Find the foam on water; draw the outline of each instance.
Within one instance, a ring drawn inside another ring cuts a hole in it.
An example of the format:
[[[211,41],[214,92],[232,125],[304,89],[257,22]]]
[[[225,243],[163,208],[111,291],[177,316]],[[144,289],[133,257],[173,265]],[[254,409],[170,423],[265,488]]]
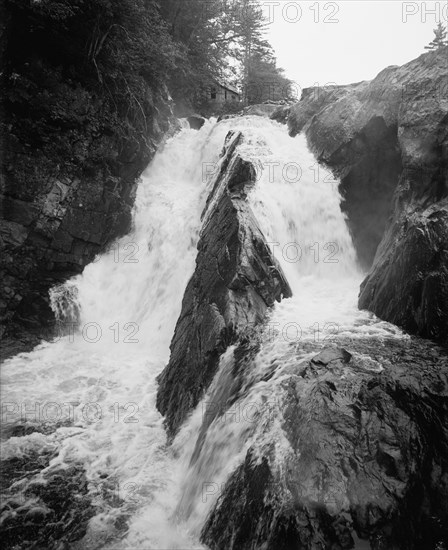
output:
[[[55,341],[42,343],[31,353],[17,355],[2,366],[2,399],[9,404],[7,420],[11,423],[24,421],[58,423],[58,429],[49,435],[33,434],[3,442],[2,457],[19,456],[53,447],[59,451],[52,464],[82,463],[85,469],[98,510],[81,545],[84,549],[105,548],[202,548],[198,541],[200,530],[227,477],[244,456],[253,440],[274,444],[287,453],[287,445],[275,413],[265,417],[249,412],[250,404],[268,401],[281,410],[275,386],[263,380],[263,373],[273,360],[284,357],[293,338],[312,341],[342,335],[357,337],[402,337],[401,331],[356,308],[357,293],[362,276],[357,267],[351,239],[341,211],[337,183],[317,164],[301,136],[291,139],[283,126],[259,117],[244,117],[220,122],[207,122],[199,132],[184,129],[157,154],[142,178],[135,202],[133,231],[86,268],[82,275],[53,290],[52,305],[59,319],[80,319],[81,333],[72,331]],[[240,414],[252,414],[250,423],[238,421],[238,416],[209,419],[203,413],[204,403],[221,395],[232,382],[233,349],[227,350],[211,388],[171,445],[167,445],[163,421],[155,406],[157,377],[169,359],[169,346],[180,311],[184,289],[194,269],[201,214],[212,182],[204,181],[203,166],[217,162],[228,130],[242,130],[246,138],[239,152],[259,165],[259,179],[249,199],[259,223],[287,277],[295,296],[274,306],[268,324],[276,330],[276,337],[265,338],[247,381],[250,390],[240,405]],[[122,505],[114,508],[98,494],[98,486],[105,474],[116,482]],[[128,516],[129,530],[123,540],[108,540],[114,521],[122,515]],[[205,483],[213,484],[204,499]]]
[[[257,183],[248,198],[259,224],[284,272],[293,291],[293,297],[275,305],[260,337],[261,345],[250,372],[246,372],[241,397],[221,415],[213,415],[213,411],[225,404],[234,381],[231,375],[234,363],[231,349],[222,357],[219,371],[207,395],[193,415],[196,423],[193,433],[199,434],[200,452],[187,453],[192,458],[186,466],[177,512],[187,523],[192,533],[199,533],[210,511],[221,493],[230,474],[244,459],[249,446],[260,457],[268,453],[282,458],[277,464],[283,464],[292,450],[281,426],[283,393],[281,383],[291,370],[317,353],[291,353],[291,345],[308,343],[322,345],[348,337],[403,338],[402,332],[392,325],[380,321],[370,313],[358,311],[357,294],[363,275],[356,263],[356,255],[344,216],[341,211],[338,183],[328,171],[318,166],[302,135],[291,139],[280,125],[257,118],[257,124],[243,130],[245,140],[238,148],[239,154],[257,164]],[[278,366],[267,381],[264,377],[274,364]],[[210,422],[210,415],[217,417]]]

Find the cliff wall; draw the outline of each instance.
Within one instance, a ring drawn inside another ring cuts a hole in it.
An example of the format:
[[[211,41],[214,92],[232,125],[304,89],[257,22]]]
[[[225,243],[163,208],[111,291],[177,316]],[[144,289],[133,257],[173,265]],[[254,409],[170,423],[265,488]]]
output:
[[[342,207],[346,214],[361,265],[369,272],[361,287],[359,306],[414,333],[446,343],[448,336],[448,68],[448,47],[425,54],[401,67],[394,66],[384,69],[374,80],[345,86],[332,86],[321,89],[313,88],[304,90],[301,101],[293,106],[279,108],[271,117],[287,124],[292,136],[304,130],[311,147],[320,161],[329,166],[341,179]]]

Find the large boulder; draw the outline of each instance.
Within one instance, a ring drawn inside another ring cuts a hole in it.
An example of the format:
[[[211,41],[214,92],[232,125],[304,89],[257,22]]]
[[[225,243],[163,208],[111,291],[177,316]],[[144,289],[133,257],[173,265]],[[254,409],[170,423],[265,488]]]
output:
[[[262,103],[264,104],[259,104],[251,105],[243,109],[242,114],[245,115],[260,116],[270,118],[271,115],[278,109],[278,105],[274,104],[266,103]]]
[[[286,112],[278,111],[271,116],[279,121],[287,120],[291,135],[305,131],[311,148],[319,160],[329,166],[341,179],[342,208],[346,213],[360,262],[370,272],[362,286],[358,305],[374,312],[381,318],[399,325],[410,332],[448,342],[447,222],[446,208],[448,192],[448,46],[425,54],[401,67],[394,66],[386,68],[374,80],[345,86],[304,89],[301,101]]]
[[[221,494],[203,529],[202,540],[213,550],[246,550],[257,548],[268,550],[315,550],[363,548],[375,550],[432,550],[446,548],[448,539],[448,354],[427,341],[392,339],[381,342],[375,339],[345,341],[324,349],[305,362],[303,347],[291,348],[285,357],[279,358],[239,393],[241,399],[264,380],[268,380],[276,406],[260,407],[252,429],[255,433],[245,457],[221,488]],[[243,361],[235,351],[234,379],[244,375],[244,371],[260,372],[247,352]],[[232,411],[239,410],[234,397],[222,405]]]
[[[187,120],[189,124],[191,129],[199,130],[204,124],[206,120],[205,118],[199,115],[195,114],[194,114],[187,117]]]
[[[237,146],[243,139],[241,133],[228,135],[220,171],[204,212],[195,271],[186,289],[180,315],[171,345],[171,356],[167,366],[160,376],[157,403],[158,410],[166,416],[166,424],[169,434],[173,435],[191,410],[196,406],[211,382],[217,370],[221,354],[247,331],[264,320],[267,309],[282,298],[292,295],[290,289],[260,230],[246,197],[256,178],[255,166],[238,154]]]

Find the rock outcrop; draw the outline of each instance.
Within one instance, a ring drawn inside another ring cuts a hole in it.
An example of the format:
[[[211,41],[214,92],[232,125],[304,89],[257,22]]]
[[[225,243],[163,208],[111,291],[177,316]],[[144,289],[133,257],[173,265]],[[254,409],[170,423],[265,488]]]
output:
[[[248,115],[268,117],[268,118],[278,109],[278,105],[272,104],[264,103],[262,104],[256,104],[245,107],[242,111],[242,115]]]
[[[109,176],[100,169],[93,174],[69,171],[65,166],[48,167],[38,185],[33,185],[32,174],[24,178],[16,177],[18,166],[32,171],[35,154],[18,144],[10,143],[6,155],[7,162],[0,196],[2,217],[0,224],[1,269],[2,277],[0,304],[0,317],[5,327],[9,322],[9,332],[14,327],[40,328],[53,318],[49,305],[48,289],[78,273],[113,239],[129,231],[137,178],[149,161],[151,152],[142,148],[137,143],[127,148],[117,160],[116,172]],[[103,137],[98,144],[86,138],[85,147],[113,148],[114,137]]]
[[[126,23],[109,25],[108,18],[118,9],[125,9],[117,2],[107,10],[100,5],[83,5],[74,9],[54,3],[8,1],[1,5],[0,41],[2,101],[0,123],[2,157],[0,171],[0,338],[6,330],[8,335],[17,336],[22,329],[46,333],[53,319],[48,296],[49,288],[80,272],[109,242],[128,231],[137,179],[148,163],[169,126],[172,103],[165,85],[140,71],[138,55],[148,54],[144,41],[129,47],[118,32],[127,33],[123,25],[132,23],[133,14],[127,13]],[[124,62],[131,53],[133,61],[117,71],[116,64]],[[93,54],[91,41],[101,42],[101,50]],[[95,36],[107,25],[103,39]],[[112,80],[120,73],[120,82]],[[155,7],[148,4],[147,9],[154,11]]]
[[[371,310],[381,318],[399,325],[410,332],[444,342],[448,342],[448,220],[447,211],[448,187],[448,47],[425,54],[401,67],[387,67],[374,80],[345,86],[330,86],[322,89],[314,88],[304,90],[301,101],[292,107],[281,107],[271,116],[277,121],[287,121],[291,136],[305,130],[310,145],[319,160],[329,166],[341,180],[340,188],[344,201],[342,207],[346,213],[361,264],[370,271],[362,286],[359,301],[360,307]]]
[[[246,198],[248,192],[255,182],[256,172],[252,163],[242,158],[236,149],[244,136],[231,133],[227,138],[221,169],[208,200],[204,213],[195,271],[186,289],[180,315],[171,345],[171,354],[169,363],[159,378],[159,388],[157,398],[157,408],[166,418],[168,433],[173,435],[191,410],[196,406],[213,379],[218,367],[220,355],[246,332],[264,320],[267,309],[282,298],[292,295],[289,287],[267,244]]]
[[[446,351],[422,340],[387,339],[382,343],[375,339],[341,341],[336,345],[322,349],[310,359],[306,359],[303,348],[291,349],[287,357],[279,358],[260,375],[276,388],[277,408],[260,408],[255,423],[259,431],[245,458],[223,486],[220,496],[203,529],[202,540],[213,550],[248,550],[254,548],[269,550],[315,550],[365,548],[376,550],[431,550],[446,548],[448,537],[448,358]],[[238,360],[236,351],[233,376],[238,377],[244,371],[254,372],[255,366],[249,356],[246,361]],[[259,377],[252,382],[252,387],[259,382]]]
[[[194,114],[187,117],[187,120],[189,124],[191,129],[195,129],[198,130],[203,126],[205,122],[205,118],[199,115],[195,114]]]

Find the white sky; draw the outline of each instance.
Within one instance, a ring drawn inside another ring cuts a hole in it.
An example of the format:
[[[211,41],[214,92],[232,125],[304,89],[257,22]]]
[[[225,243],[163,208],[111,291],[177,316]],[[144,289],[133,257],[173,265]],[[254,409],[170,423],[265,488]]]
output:
[[[302,87],[332,83],[342,84],[372,79],[384,68],[391,65],[402,65],[425,52],[424,47],[434,38],[433,31],[439,21],[446,25],[448,18],[448,0],[439,1],[355,0],[320,1],[258,0],[263,4],[266,15],[270,15],[271,24],[267,36],[275,51],[279,66],[285,69],[286,76],[298,84],[298,96]]]

